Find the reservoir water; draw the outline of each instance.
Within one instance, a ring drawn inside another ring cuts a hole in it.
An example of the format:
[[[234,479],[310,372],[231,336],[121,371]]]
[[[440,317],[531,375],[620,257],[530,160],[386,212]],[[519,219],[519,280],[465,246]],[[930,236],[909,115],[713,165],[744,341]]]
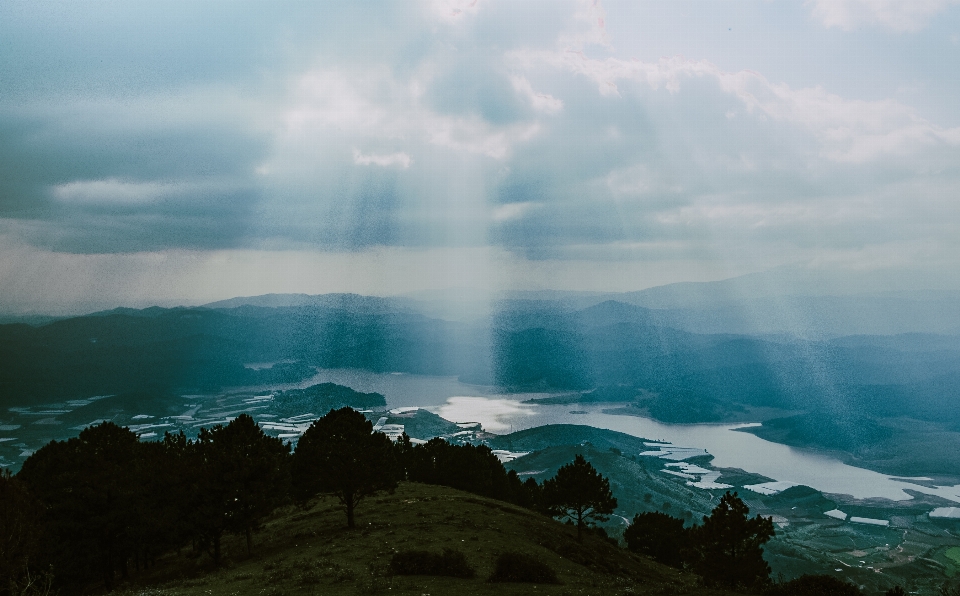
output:
[[[832,457],[767,441],[752,434],[735,430],[746,424],[664,424],[648,418],[602,413],[609,405],[580,404],[572,405],[529,405],[522,401],[544,394],[499,394],[494,388],[460,383],[456,378],[346,370],[323,370],[309,382],[334,382],[367,392],[375,391],[384,395],[389,407],[423,407],[455,422],[480,422],[486,430],[496,433],[506,433],[548,424],[582,424],[685,447],[705,448],[714,457],[713,466],[736,468],[770,477],[776,480],[806,485],[827,493],[847,494],[857,498],[879,497],[894,500],[904,500],[912,498],[904,489],[935,495],[960,503],[960,486],[936,487],[924,486],[845,464]],[[572,415],[571,410],[586,412]]]

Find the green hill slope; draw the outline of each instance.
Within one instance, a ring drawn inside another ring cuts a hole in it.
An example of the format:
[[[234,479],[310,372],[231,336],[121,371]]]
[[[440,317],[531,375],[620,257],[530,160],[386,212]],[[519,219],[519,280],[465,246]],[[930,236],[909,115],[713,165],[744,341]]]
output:
[[[442,487],[405,483],[392,495],[385,494],[363,502],[357,512],[357,529],[346,530],[344,514],[334,499],[322,499],[305,510],[291,507],[278,512],[255,537],[253,553],[247,555],[242,538],[225,542],[226,563],[219,569],[212,568],[206,555],[168,554],[156,566],[119,590],[120,594],[160,596],[208,596],[244,594],[275,596],[290,594],[358,594],[505,595],[518,594],[569,595],[662,594],[723,594],[699,587],[695,576],[644,559],[595,536],[586,536],[581,544],[576,541],[574,529],[519,507]],[[471,579],[422,576],[393,576],[387,571],[393,552],[412,550],[440,551],[445,548],[459,549],[478,573]],[[486,581],[494,569],[496,556],[507,551],[531,555],[555,570],[562,585],[494,584]]]

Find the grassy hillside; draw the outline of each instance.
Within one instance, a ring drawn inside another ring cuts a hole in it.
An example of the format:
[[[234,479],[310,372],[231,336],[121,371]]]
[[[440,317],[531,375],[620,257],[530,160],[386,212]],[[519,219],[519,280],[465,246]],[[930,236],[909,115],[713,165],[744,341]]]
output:
[[[858,500],[842,495],[826,495],[802,485],[768,496],[742,487],[772,480],[736,469],[714,468],[708,456],[685,460],[690,463],[722,473],[716,482],[730,484],[750,508],[750,515],[773,516],[776,524],[776,537],[763,548],[775,578],[780,574],[789,581],[803,574],[827,574],[863,585],[867,593],[882,593],[895,585],[907,586],[913,593],[936,594],[941,582],[957,578],[958,568],[947,553],[959,543],[960,522],[932,520],[927,514],[936,507],[947,507],[955,504],[932,496],[917,494],[910,501]],[[670,473],[669,461],[654,457],[637,457],[636,453],[648,450],[642,439],[579,425],[547,425],[498,437],[490,442],[498,448],[532,452],[504,464],[525,478],[532,477],[541,481],[554,476],[559,468],[581,453],[608,481],[619,503],[615,513],[604,527],[613,535],[619,535],[626,521],[639,512],[660,511],[683,519],[688,526],[702,521],[702,516],[708,515],[725,489],[703,489],[687,485],[688,479]],[[889,520],[889,527],[879,527],[836,520],[823,514],[837,508],[852,516]]]
[[[351,531],[345,528],[345,517],[335,499],[320,500],[305,510],[292,507],[279,511],[255,537],[253,553],[248,555],[241,537],[225,542],[226,562],[220,569],[213,569],[207,556],[169,553],[156,566],[119,590],[120,594],[160,596],[208,596],[246,594],[277,596],[288,594],[454,594],[458,596],[530,594],[556,595],[675,594],[723,594],[698,586],[696,577],[632,554],[595,536],[588,536],[578,544],[574,529],[519,507],[442,487],[405,483],[392,495],[385,494],[362,503],[357,513],[357,528]],[[441,551],[444,547],[461,550],[477,573],[473,579],[420,576],[390,576],[388,568],[393,552],[409,550]],[[487,583],[499,553],[516,552],[536,557],[556,572],[562,585]]]

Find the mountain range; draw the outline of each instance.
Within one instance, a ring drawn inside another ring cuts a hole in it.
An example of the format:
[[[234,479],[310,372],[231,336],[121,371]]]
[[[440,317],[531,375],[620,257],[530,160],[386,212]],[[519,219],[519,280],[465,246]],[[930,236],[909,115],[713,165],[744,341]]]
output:
[[[20,322],[0,325],[0,407],[10,408],[142,391],[176,394],[207,393],[240,386],[267,386],[302,381],[321,367],[459,377],[462,382],[493,386],[504,392],[541,391],[568,394],[565,401],[624,401],[639,414],[670,422],[705,422],[762,417],[771,421],[753,432],[790,444],[836,450],[899,474],[918,459],[906,453],[928,432],[955,434],[960,430],[960,303],[946,291],[803,296],[769,291],[769,278],[747,278],[707,284],[681,284],[619,295],[551,292],[506,296],[488,303],[487,313],[442,318],[424,297],[383,298],[344,294],[276,294],[227,300],[196,307],[119,309],[31,324]],[[938,473],[929,465],[912,473]],[[731,296],[753,296],[736,303]],[[788,314],[774,318],[777,307]]]

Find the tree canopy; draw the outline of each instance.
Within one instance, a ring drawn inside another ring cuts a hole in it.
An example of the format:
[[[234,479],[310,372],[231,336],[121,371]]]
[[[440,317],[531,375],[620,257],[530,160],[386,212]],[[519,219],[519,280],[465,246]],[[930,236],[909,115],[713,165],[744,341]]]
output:
[[[749,587],[769,582],[770,567],[763,558],[762,545],[769,541],[775,533],[771,518],[760,517],[748,518],[749,508],[735,493],[726,492],[709,516],[704,516],[703,525],[692,528],[691,541],[693,552],[692,568],[708,582],[732,587],[739,586]]]
[[[442,485],[502,500],[515,501],[521,484],[515,472],[508,473],[500,461],[488,446],[467,444],[461,445],[453,445],[441,438],[434,438],[424,444],[409,447],[402,443],[398,444],[404,453],[403,460],[408,480],[419,482]]]
[[[631,524],[624,530],[624,540],[631,551],[646,555],[661,563],[677,567],[681,567],[683,563],[683,553],[687,544],[689,531],[684,529],[684,520],[659,512],[636,513]]]
[[[582,539],[582,529],[599,521],[606,521],[617,506],[617,499],[613,496],[607,479],[601,475],[583,456],[578,454],[572,462],[561,467],[555,477],[543,482],[543,502],[551,516],[569,519],[576,524],[578,540]]]
[[[32,583],[38,580],[45,582],[49,581],[49,577],[45,575],[31,577],[30,563],[40,551],[42,527],[41,523],[42,507],[19,479],[12,476],[8,471],[0,470],[0,596],[9,596],[28,592]]]
[[[576,524],[578,541],[586,529],[608,519],[618,505],[608,482],[581,454],[559,469],[556,475],[540,484],[530,477],[523,483],[515,472],[508,472],[488,446],[458,445],[437,439],[415,445],[406,435],[394,444],[360,412],[341,407],[316,420],[301,437],[292,458],[288,444],[266,435],[253,418],[243,413],[228,424],[200,430],[197,440],[167,433],[161,441],[142,442],[135,433],[108,422],[85,428],[76,439],[50,442],[27,459],[17,477],[0,473],[0,580],[16,582],[9,587],[0,584],[0,596],[23,592],[23,582],[43,582],[67,595],[82,593],[95,585],[110,590],[119,576],[127,578],[130,565],[149,567],[161,553],[193,544],[193,557],[206,550],[217,564],[220,560],[220,539],[226,532],[246,536],[249,552],[252,534],[267,514],[291,497],[304,502],[319,494],[335,495],[346,510],[348,527],[355,527],[354,510],[365,497],[396,487],[400,479],[444,485],[517,504]],[[770,518],[748,517],[749,509],[736,493],[726,493],[701,526],[684,530],[683,521],[661,513],[639,513],[623,534],[629,548],[667,564],[688,567],[709,583],[733,587],[769,587],[769,569],[761,547],[775,535]],[[847,586],[807,577],[803,582],[779,584],[784,590],[807,584]]]
[[[299,500],[304,501],[320,493],[336,495],[345,509],[348,527],[354,527],[354,510],[363,498],[384,490],[393,490],[398,484],[400,469],[396,460],[396,451],[390,439],[381,433],[374,433],[372,424],[360,413],[347,406],[330,412],[313,423],[298,441],[292,462],[294,491]]]
[[[107,589],[113,588],[116,571],[126,576],[126,563],[131,547],[130,528],[137,524],[135,501],[137,488],[132,476],[140,450],[137,435],[110,422],[85,428],[77,438],[62,442],[53,441],[39,450],[25,462],[18,476],[46,505],[47,515],[55,529],[50,555],[59,562],[58,575],[70,577],[85,577],[94,573],[99,575]]]
[[[290,448],[279,439],[267,436],[249,414],[242,414],[225,426],[218,425],[209,430],[201,429],[193,451],[193,469],[199,489],[196,494],[196,523],[213,549],[214,560],[219,564],[221,536],[225,532],[243,534],[246,538],[248,551],[251,547],[251,533],[259,527],[260,520],[284,500],[289,482],[289,472],[286,459]]]

